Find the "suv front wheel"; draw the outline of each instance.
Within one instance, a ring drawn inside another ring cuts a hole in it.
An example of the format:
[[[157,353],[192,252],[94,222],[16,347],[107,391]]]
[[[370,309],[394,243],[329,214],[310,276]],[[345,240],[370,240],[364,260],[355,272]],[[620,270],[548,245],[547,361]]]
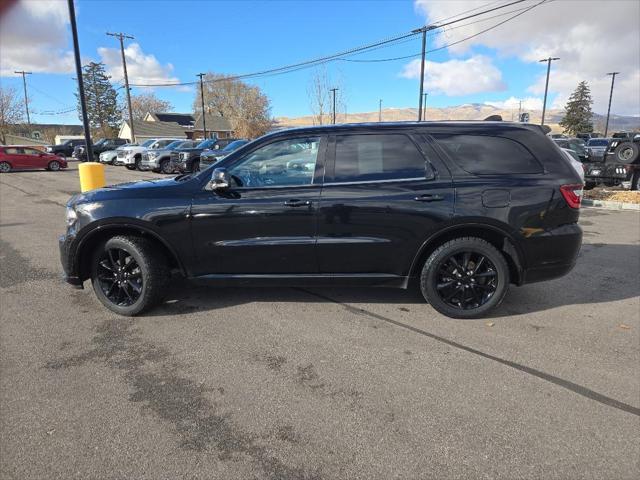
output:
[[[505,258],[495,247],[485,240],[474,237],[461,237],[449,241],[440,246],[429,256],[421,272],[420,285],[422,293],[431,306],[439,312],[449,317],[465,319],[482,317],[501,303],[508,289],[509,283],[509,269]]]
[[[94,290],[98,298],[107,308],[120,315],[131,316],[138,314],[160,303],[166,292],[170,277],[170,272],[166,259],[158,249],[156,245],[144,238],[133,236],[117,236],[110,239],[99,248],[92,258],[91,273],[91,279]]]

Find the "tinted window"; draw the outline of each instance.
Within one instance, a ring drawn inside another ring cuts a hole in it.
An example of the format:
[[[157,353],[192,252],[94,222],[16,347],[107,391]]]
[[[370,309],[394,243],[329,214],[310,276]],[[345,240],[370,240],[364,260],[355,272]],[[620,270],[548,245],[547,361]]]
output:
[[[439,144],[460,168],[470,173],[477,174],[512,174],[539,173],[543,172],[542,166],[522,144],[513,140],[503,137],[479,135],[447,135],[438,134],[433,135]]]
[[[259,148],[250,153],[232,166],[228,171],[238,186],[247,187],[284,186],[300,186],[312,184],[315,172],[320,140],[317,136],[284,140],[274,142]]]
[[[608,140],[604,139],[591,139],[590,141],[589,139],[588,146],[590,146],[604,147],[608,146]]]
[[[379,135],[362,135],[340,136],[336,138],[335,170],[334,181],[339,182],[389,180],[425,177],[425,160],[413,142],[406,135],[398,134],[381,134]]]
[[[23,153],[23,149],[21,148],[5,148],[5,153],[11,155],[21,154]]]

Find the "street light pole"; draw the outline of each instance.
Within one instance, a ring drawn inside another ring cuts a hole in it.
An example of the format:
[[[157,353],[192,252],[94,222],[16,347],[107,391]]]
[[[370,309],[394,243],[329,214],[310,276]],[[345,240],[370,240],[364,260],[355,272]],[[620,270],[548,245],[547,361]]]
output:
[[[32,72],[20,71],[15,71],[14,73],[22,75],[23,81],[24,93],[25,105],[27,120],[29,127],[31,126],[29,109],[28,106],[27,86],[26,83],[26,75],[32,74]]]
[[[541,125],[544,125],[546,109],[547,96],[548,90],[550,71],[551,62],[559,59],[559,57],[549,57],[538,62],[547,62],[547,69],[545,89],[543,104],[543,109],[542,114]]]
[[[332,120],[332,124],[335,124],[336,122],[336,91],[340,89],[336,88],[333,88],[329,90],[332,92],[333,98],[333,109]]]
[[[87,161],[93,161],[93,152],[91,140],[91,134],[86,105],[86,101],[83,80],[82,66],[81,64],[79,42],[78,38],[74,4],[74,0],[68,0],[68,7],[74,47],[74,55],[80,101],[85,140],[86,145],[85,146],[87,157]]]
[[[124,39],[134,39],[133,36],[122,33],[111,33],[107,32],[106,35],[115,37],[119,39],[121,51],[121,56],[122,60],[126,94],[127,96],[128,114],[131,133],[131,137],[130,141],[135,143],[135,131],[133,121],[131,100],[127,69],[124,48]]]
[[[201,98],[202,119],[203,125],[203,133],[204,137],[203,137],[206,141],[207,137],[206,122],[205,113],[204,92],[203,81],[203,77],[207,74],[203,73],[200,73],[196,75],[200,78]]]
[[[610,113],[614,84],[616,75],[617,75],[621,72],[611,72],[606,74],[610,75],[612,78],[608,108],[605,128],[604,137],[606,138],[607,136],[609,123]]]

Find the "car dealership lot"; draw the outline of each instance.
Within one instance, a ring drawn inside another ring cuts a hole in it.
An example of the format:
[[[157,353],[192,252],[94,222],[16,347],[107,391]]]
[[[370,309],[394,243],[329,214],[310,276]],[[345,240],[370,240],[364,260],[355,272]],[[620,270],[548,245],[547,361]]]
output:
[[[56,238],[64,230],[64,203],[80,187],[74,163],[67,172],[16,172],[0,176],[0,417],[1,478],[456,478],[636,478],[640,453],[640,291],[640,220],[637,213],[584,209],[581,216],[585,242],[577,268],[564,279],[513,289],[492,319],[456,321],[440,315],[423,302],[417,291],[374,289],[207,289],[176,280],[165,305],[145,316],[128,320],[104,310],[90,289],[75,291],[62,282]],[[111,183],[158,176],[109,166],[106,179]]]

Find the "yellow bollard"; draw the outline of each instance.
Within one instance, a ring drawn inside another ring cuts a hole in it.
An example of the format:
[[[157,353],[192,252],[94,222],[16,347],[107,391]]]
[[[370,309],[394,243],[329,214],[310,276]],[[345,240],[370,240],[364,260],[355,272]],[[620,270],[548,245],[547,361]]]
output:
[[[88,162],[84,163],[80,163],[78,168],[80,180],[81,192],[85,192],[91,190],[103,187],[105,186],[105,168],[104,164],[93,162]]]

